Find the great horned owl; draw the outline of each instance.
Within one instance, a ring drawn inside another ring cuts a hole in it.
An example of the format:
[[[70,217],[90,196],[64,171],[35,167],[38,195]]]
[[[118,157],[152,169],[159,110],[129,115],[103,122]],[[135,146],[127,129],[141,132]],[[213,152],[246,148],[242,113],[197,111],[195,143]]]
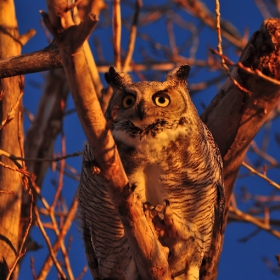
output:
[[[113,94],[111,98],[105,115],[115,140],[125,170],[129,180],[135,187],[135,192],[142,202],[154,206],[162,205],[163,212],[155,216],[155,228],[159,231],[159,241],[170,250],[169,261],[172,279],[196,279],[203,278],[213,266],[213,253],[217,248],[213,239],[221,234],[224,212],[224,191],[222,175],[222,162],[219,152],[210,132],[200,119],[196,109],[192,102],[187,89],[187,79],[190,69],[189,65],[183,65],[170,72],[165,82],[139,82],[133,83],[129,75],[117,72],[112,66],[105,75],[105,79],[113,88]],[[92,274],[95,279],[125,279],[132,280],[141,279],[126,237],[122,224],[106,190],[106,185],[98,173],[92,174],[92,166],[94,166],[94,156],[89,145],[85,145],[81,180],[78,191],[81,218],[87,257]]]

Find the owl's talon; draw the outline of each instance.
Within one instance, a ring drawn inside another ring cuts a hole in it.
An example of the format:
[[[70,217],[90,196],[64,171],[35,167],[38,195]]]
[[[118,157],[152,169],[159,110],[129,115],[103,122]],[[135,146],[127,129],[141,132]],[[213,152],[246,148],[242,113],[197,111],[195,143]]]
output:
[[[151,211],[151,204],[147,202],[143,203],[143,210],[146,216],[147,216],[146,213],[148,214],[149,213],[150,215]]]
[[[170,204],[169,200],[165,199],[164,201],[165,207],[170,206]]]
[[[101,173],[101,169],[97,166],[93,166],[92,169],[91,173],[94,175],[97,175]]]
[[[145,209],[150,209],[152,207],[150,203],[148,202],[147,202],[143,203],[144,210]]]

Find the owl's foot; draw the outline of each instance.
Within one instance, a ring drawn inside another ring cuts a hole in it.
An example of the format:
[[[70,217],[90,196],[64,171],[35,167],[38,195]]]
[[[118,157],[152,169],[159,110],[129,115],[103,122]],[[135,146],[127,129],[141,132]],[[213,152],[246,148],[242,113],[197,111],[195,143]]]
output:
[[[147,202],[143,204],[144,214],[145,212],[146,219],[149,225],[155,236],[159,237],[159,235],[158,231],[154,225],[154,219],[158,212],[155,209],[155,207],[151,206],[151,204]],[[166,256],[166,259],[169,254],[169,249],[168,247],[164,245],[160,242],[161,246],[162,246],[161,251],[162,249]]]
[[[154,231],[159,238],[164,236],[165,234],[164,216],[163,209],[164,211],[164,206],[162,205],[153,206],[148,202],[147,202],[143,204],[143,206],[145,215],[148,222],[151,226]]]
[[[94,175],[99,174],[100,174],[101,170],[96,161],[95,160],[92,160],[88,161],[84,161],[84,164],[85,168],[89,169],[90,173]]]
[[[173,279],[178,280],[184,279],[191,280],[199,279],[199,269],[202,261],[204,250],[204,244],[202,235],[198,231],[197,227],[194,223],[184,220],[173,213],[170,203],[166,200],[163,205],[158,205],[155,207],[150,207],[150,211],[155,230],[157,232],[159,239],[162,244],[170,249],[169,259],[169,263],[172,270]]]
[[[151,216],[152,217],[155,228],[158,232],[160,238],[164,238],[178,240],[187,240],[191,238],[194,238],[201,241],[203,244],[203,238],[199,232],[196,225],[192,222],[186,221],[174,214],[170,204],[168,200],[164,201],[163,205],[158,205],[154,207],[149,204]]]
[[[163,206],[161,205],[159,205],[155,207],[150,204],[150,203],[147,202],[143,204],[144,211],[146,218],[152,229],[156,234],[159,237],[164,234],[164,230],[163,213],[159,212],[163,210]]]

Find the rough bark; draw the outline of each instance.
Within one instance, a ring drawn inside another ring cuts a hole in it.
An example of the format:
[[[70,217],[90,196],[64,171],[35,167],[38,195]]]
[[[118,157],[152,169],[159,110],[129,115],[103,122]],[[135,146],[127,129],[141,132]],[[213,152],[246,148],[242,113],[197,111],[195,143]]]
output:
[[[237,66],[231,71],[231,77],[240,83],[239,84],[250,91],[250,95],[240,91],[238,87],[233,84],[232,80],[228,78],[214,99],[202,115],[202,119],[210,129],[219,147],[224,160],[224,175],[225,181],[227,206],[229,202],[233,190],[234,182],[241,164],[246,153],[248,146],[262,125],[266,120],[271,112],[280,101],[280,55],[280,19],[270,19],[264,21],[259,31],[255,32],[242,53],[240,61],[244,66],[252,70],[257,70],[266,75],[268,79],[261,77],[257,71],[253,74]],[[275,82],[270,80],[275,78]]]
[[[10,77],[18,75],[33,73],[48,70],[52,68],[63,68],[60,57],[58,49],[54,42],[47,47],[41,50],[31,53],[18,56],[14,55],[10,57],[6,57],[1,59],[0,66],[1,70],[0,71],[0,78]]]
[[[220,149],[224,163],[224,178],[226,193],[226,210],[228,215],[231,194],[232,194],[235,180],[249,145],[260,128],[280,101],[280,55],[280,19],[270,19],[265,21],[257,32],[255,32],[243,51],[239,61],[246,67],[250,69],[249,72],[239,67],[235,67],[231,73],[231,77],[237,81],[243,87],[251,91],[250,95],[240,91],[238,87],[233,84],[232,79],[228,78],[214,99],[202,115],[202,119],[210,129]],[[217,275],[217,266],[215,270],[211,279],[215,279]],[[266,79],[264,78],[262,74],[267,75]],[[253,70],[255,74],[249,73]],[[225,221],[224,229],[227,223]]]
[[[10,77],[18,75],[27,74],[45,71],[54,68],[61,68],[63,67],[57,46],[55,41],[47,47],[41,50],[27,54],[22,55],[0,60],[0,78]],[[127,72],[136,71],[147,71],[151,70],[156,71],[162,71],[167,72],[175,68],[176,63],[170,62],[155,61],[150,63],[137,63],[133,64],[133,67],[129,66],[126,68]],[[207,62],[208,61],[197,60],[190,58],[180,58],[180,64],[188,64],[197,66],[202,67],[209,67],[213,66],[212,64]],[[103,73],[107,72],[110,65],[102,64],[96,66],[99,73]]]
[[[18,253],[19,229],[21,202],[22,191],[21,176],[17,173],[4,167],[0,166],[0,254],[0,279],[5,279],[9,270],[15,262]],[[4,121],[11,112],[9,121],[0,131],[0,148],[7,152],[22,156],[22,142],[23,138],[21,94],[23,85],[22,86],[23,79],[19,76],[16,77],[3,79],[0,82],[0,90],[4,95],[0,103],[0,124]],[[20,54],[21,50],[21,43],[19,37],[13,0],[6,1],[0,1],[0,58],[3,59]],[[0,159],[2,163],[15,167],[12,162],[2,156]]]

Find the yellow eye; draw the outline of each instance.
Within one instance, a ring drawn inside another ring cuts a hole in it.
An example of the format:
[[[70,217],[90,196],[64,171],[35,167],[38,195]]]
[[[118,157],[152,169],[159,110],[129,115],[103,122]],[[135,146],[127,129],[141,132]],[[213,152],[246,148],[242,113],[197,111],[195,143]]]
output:
[[[160,107],[165,107],[169,105],[170,103],[170,99],[169,95],[166,95],[168,94],[161,92],[159,92],[153,95],[153,100],[156,105]]]
[[[128,108],[129,108],[135,103],[136,99],[134,95],[129,94],[125,96],[124,95],[122,102],[122,106],[127,109]]]

